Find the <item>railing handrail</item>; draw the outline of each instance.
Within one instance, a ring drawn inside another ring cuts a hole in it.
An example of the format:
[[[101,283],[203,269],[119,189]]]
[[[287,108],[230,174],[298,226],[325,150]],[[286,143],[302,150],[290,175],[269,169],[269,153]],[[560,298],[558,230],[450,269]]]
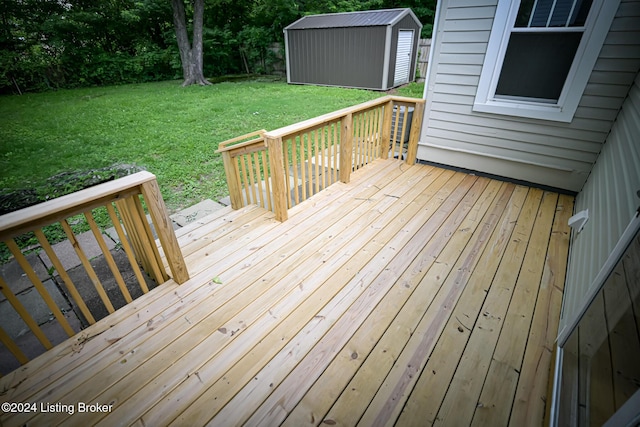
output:
[[[406,97],[391,95],[386,96],[345,108],[290,125],[275,130],[264,132],[264,138],[283,138],[289,135],[303,131],[309,128],[319,126],[328,122],[334,121],[351,113],[354,113],[388,103],[389,101],[400,102],[405,102],[414,104],[425,103],[424,99]]]
[[[114,180],[103,183],[12,212],[0,216],[0,241],[12,238],[32,230],[52,223],[62,218],[66,218],[119,199],[138,191],[140,185],[156,179],[155,175],[146,171],[142,171]]]
[[[417,148],[425,103],[425,99],[388,95],[270,131],[261,130],[219,143],[217,152],[222,155],[232,208],[238,209],[248,203],[256,203],[274,212],[278,221],[287,220],[287,209],[295,203],[299,203],[299,191],[303,200],[307,198],[307,193],[313,194],[334,180],[336,171],[341,182],[348,183],[352,169],[361,167],[377,157],[387,159],[390,151],[394,157],[404,158],[407,164],[414,164],[417,156]],[[299,155],[299,164],[289,162],[289,156],[294,161]],[[330,180],[326,177],[330,170],[334,175]],[[396,106],[410,108],[400,109],[394,114]],[[409,110],[413,105],[413,113],[409,120]],[[331,144],[335,147],[333,153],[328,151]],[[312,132],[316,132],[312,147]],[[301,144],[296,152],[296,144]],[[315,189],[310,188],[315,181]],[[410,128],[409,135],[404,133]],[[393,116],[398,118],[394,123]],[[325,150],[325,136],[327,145]]]
[[[264,140],[264,135],[267,131],[264,129],[262,129],[257,131],[242,135],[232,139],[219,143],[216,153],[221,153],[225,151],[229,151],[246,146],[254,145],[254,144]],[[250,138],[254,138],[247,141],[244,141]]]
[[[345,108],[290,125],[286,126],[270,131],[264,129],[237,137],[220,143],[215,153],[231,151],[247,147],[252,147],[259,144],[263,144],[266,151],[266,138],[284,138],[290,135],[337,120],[351,113],[355,113],[382,105],[391,101],[399,103],[416,104],[425,104],[425,99],[405,97],[393,95],[386,95],[386,96]],[[258,136],[259,137],[246,141],[242,140]],[[233,144],[239,141],[243,141],[237,144]]]

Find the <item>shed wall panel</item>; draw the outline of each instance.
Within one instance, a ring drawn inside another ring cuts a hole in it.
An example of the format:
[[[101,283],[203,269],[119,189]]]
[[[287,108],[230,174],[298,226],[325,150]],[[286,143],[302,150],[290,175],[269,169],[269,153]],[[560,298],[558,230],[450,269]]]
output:
[[[575,208],[576,212],[589,209],[589,219],[583,231],[578,234],[573,233],[570,259],[564,295],[565,299],[560,326],[560,331],[567,325],[579,310],[595,278],[640,205],[640,200],[636,193],[640,188],[640,145],[637,140],[640,133],[640,74],[638,74],[626,100],[588,179],[583,189],[576,198]]]
[[[290,67],[289,81],[292,83],[355,87],[376,89],[381,87],[384,59],[384,46],[386,34],[385,27],[355,27],[347,28],[287,30]]]
[[[592,167],[595,156],[585,156],[583,152],[599,152],[592,145],[602,146],[626,94],[640,66],[640,36],[640,20],[637,15],[639,0],[622,0],[608,36],[572,122],[565,123],[474,112],[472,108],[491,30],[498,0],[480,0],[474,1],[444,0],[437,25],[437,33],[432,46],[434,58],[426,91],[425,117],[418,153],[419,159],[466,168],[579,192],[583,186]],[[504,131],[525,125],[526,132]],[[460,123],[465,123],[469,131],[457,132]],[[588,149],[584,150],[580,141],[588,141]],[[487,135],[494,135],[495,142],[487,141]],[[449,113],[445,121],[441,113]],[[540,160],[532,163],[528,160],[532,158]],[[504,144],[505,139],[513,144]]]

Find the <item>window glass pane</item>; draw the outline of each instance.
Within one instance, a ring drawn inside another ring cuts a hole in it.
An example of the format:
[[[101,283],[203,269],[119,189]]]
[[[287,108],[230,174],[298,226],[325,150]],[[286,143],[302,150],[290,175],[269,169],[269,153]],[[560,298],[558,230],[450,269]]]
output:
[[[592,0],[578,0],[574,9],[572,17],[570,21],[569,26],[584,26],[590,9],[591,8]]]
[[[519,9],[518,14],[516,20],[515,27],[528,27],[532,9],[535,0],[522,0]]]
[[[571,421],[576,419],[575,414],[580,414],[580,425],[602,426],[640,387],[640,295],[640,235],[637,235],[579,322],[577,329],[573,331],[564,347],[562,367],[562,382],[560,390],[559,425],[571,425]]]
[[[565,32],[561,33],[546,32],[542,33],[511,33],[495,95],[500,96],[524,97],[558,101],[583,33]]]
[[[552,13],[551,19],[549,23],[549,27],[562,27],[566,26],[570,14],[575,0],[558,0],[556,3]]]
[[[588,14],[593,0],[522,0],[519,7],[515,25],[516,28],[536,27],[537,28],[554,27],[577,26],[584,26]]]
[[[535,10],[532,17],[530,27],[546,27],[549,16],[551,12],[554,1],[552,0],[538,0]]]

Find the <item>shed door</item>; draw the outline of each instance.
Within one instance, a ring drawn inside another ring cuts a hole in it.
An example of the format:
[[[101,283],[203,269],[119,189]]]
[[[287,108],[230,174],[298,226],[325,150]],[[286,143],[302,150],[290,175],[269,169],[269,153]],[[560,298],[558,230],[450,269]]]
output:
[[[402,84],[409,83],[411,56],[413,49],[413,30],[400,30],[398,34],[398,41],[396,59],[394,79],[394,87]]]

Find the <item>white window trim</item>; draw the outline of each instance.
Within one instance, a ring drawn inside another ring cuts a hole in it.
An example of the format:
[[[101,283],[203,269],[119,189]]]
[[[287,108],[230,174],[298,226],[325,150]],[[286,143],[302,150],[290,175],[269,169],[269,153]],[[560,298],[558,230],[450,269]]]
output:
[[[473,107],[473,111],[564,122],[571,122],[588,81],[621,0],[594,0],[585,27],[584,35],[576,53],[576,57],[567,77],[567,81],[557,103],[553,104],[547,103],[529,102],[522,100],[508,100],[494,96],[512,28],[513,28],[520,4],[520,0],[499,0],[476,95]]]

